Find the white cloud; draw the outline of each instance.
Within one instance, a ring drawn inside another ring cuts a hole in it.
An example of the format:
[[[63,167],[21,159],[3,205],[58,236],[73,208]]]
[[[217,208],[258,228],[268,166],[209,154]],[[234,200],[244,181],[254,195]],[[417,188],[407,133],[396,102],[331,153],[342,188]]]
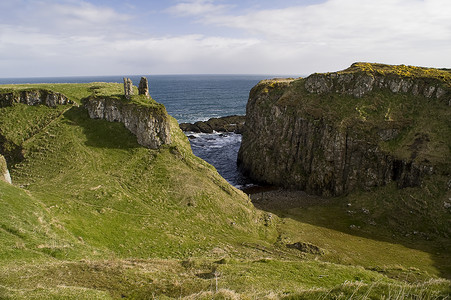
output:
[[[179,27],[172,28],[171,34],[161,34],[143,30],[137,31],[131,24],[132,16],[121,13],[109,7],[97,6],[84,1],[30,1],[18,0],[29,4],[17,14],[10,5],[11,15],[0,11],[0,77],[21,76],[88,75],[163,73],[259,73],[304,74],[342,69],[357,61],[370,61],[386,63],[447,67],[451,65],[451,11],[451,2],[447,0],[330,0],[316,5],[291,7],[284,9],[267,9],[232,15],[227,5],[207,0],[182,1],[170,9],[172,16],[184,16],[178,20],[180,26],[186,25],[181,20],[196,21],[196,32],[190,32],[184,28],[182,35]],[[218,34],[227,28],[227,36]],[[5,8],[5,4],[1,3],[0,8]]]
[[[424,39],[450,39],[451,20],[451,3],[447,0],[382,0],[378,1],[368,0],[330,0],[322,4],[307,6],[291,7],[284,9],[258,11],[239,16],[225,15],[211,17],[207,15],[202,17],[203,22],[214,25],[231,27],[245,30],[251,32],[261,34],[269,39],[291,41],[310,41],[314,43],[318,41],[329,43],[340,41],[347,42],[359,42],[366,39],[375,41],[392,40],[399,38]]]
[[[28,27],[38,31],[50,34],[73,35],[79,34],[90,35],[95,35],[101,32],[107,31],[112,32],[119,29],[126,21],[132,18],[130,15],[119,13],[107,6],[97,6],[85,1],[61,0],[62,1],[50,0],[23,0],[13,7],[6,3],[0,13],[0,23],[7,23],[15,25],[19,27]]]
[[[198,15],[199,20],[206,25],[233,28],[258,37],[266,42],[266,47],[273,45],[291,54],[295,48],[306,56],[292,58],[309,65],[306,69],[310,71],[314,66],[312,62],[317,59],[316,66],[322,68],[322,60],[329,61],[328,57],[334,58],[343,65],[358,59],[369,60],[373,59],[379,62],[421,64],[435,66],[445,66],[451,64],[451,58],[447,54],[451,48],[451,2],[446,0],[330,0],[324,3],[307,6],[296,6],[283,9],[267,9],[240,15],[217,14],[212,16],[208,14]]]
[[[220,5],[216,4],[211,0],[186,0],[172,7],[167,10],[168,12],[176,15],[185,16],[198,16],[215,14],[220,13],[225,11],[229,6],[225,5]]]

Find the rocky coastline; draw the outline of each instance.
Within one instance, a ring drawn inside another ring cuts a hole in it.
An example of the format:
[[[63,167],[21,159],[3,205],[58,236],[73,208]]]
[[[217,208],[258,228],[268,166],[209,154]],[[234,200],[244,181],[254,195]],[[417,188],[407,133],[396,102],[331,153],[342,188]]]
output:
[[[244,128],[245,116],[234,115],[228,116],[216,118],[211,118],[206,121],[198,121],[194,123],[180,123],[179,125],[181,130],[185,132],[203,133],[224,132],[233,132],[237,134],[243,134]]]

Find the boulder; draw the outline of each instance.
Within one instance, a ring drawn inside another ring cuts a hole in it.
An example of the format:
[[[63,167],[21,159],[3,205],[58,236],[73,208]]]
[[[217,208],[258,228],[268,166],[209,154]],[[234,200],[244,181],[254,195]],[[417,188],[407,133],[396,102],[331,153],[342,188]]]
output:
[[[12,183],[9,171],[7,168],[7,164],[5,159],[1,154],[0,157],[0,180],[11,184]]]

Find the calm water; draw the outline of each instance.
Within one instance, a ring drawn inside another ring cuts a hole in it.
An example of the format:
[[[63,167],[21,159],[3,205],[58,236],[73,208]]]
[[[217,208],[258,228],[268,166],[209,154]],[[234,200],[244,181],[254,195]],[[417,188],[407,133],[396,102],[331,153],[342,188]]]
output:
[[[147,75],[149,82],[150,95],[157,101],[165,105],[169,114],[176,118],[179,123],[186,122],[204,121],[210,118],[231,115],[244,115],[250,89],[261,80],[281,76],[249,75]],[[194,154],[212,164],[224,178],[237,187],[241,187],[250,183],[238,171],[236,167],[236,160],[241,140],[241,135],[231,134],[215,134],[193,134],[197,137],[190,140]],[[94,77],[59,77],[37,78],[16,78],[0,79],[0,84],[39,83],[77,83],[100,82],[123,82],[123,76],[96,76]],[[132,79],[134,85],[138,85],[141,76],[126,76]]]

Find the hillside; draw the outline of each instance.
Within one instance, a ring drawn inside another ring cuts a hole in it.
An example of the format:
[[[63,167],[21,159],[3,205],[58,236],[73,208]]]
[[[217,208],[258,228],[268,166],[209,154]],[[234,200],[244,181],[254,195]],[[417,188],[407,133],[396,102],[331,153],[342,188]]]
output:
[[[90,84],[69,84],[13,85],[0,87],[0,100],[9,95],[39,93],[45,100],[49,94],[59,93],[69,100],[50,104],[45,101],[24,103],[2,102],[0,110],[0,149],[7,162],[13,185],[0,181],[0,299],[93,299],[173,297],[209,298],[268,297],[277,298],[302,296],[313,298],[328,295],[351,295],[357,292],[370,295],[406,294],[445,295],[448,291],[449,281],[440,278],[442,272],[428,256],[429,249],[420,250],[386,242],[382,243],[400,256],[398,260],[380,257],[380,261],[368,260],[344,262],[348,249],[330,256],[330,246],[315,242],[327,255],[304,252],[286,245],[304,240],[295,227],[305,227],[307,223],[285,220],[274,215],[254,208],[248,196],[231,186],[208,164],[192,154],[188,141],[176,122],[159,103],[136,96],[129,100],[123,99],[121,84],[94,83]],[[139,143],[139,135],[127,126],[123,118],[113,122],[89,117],[89,105],[102,100],[113,104],[121,112],[134,110],[138,116],[142,111],[153,110],[168,125],[169,139],[155,147]],[[382,242],[370,239],[360,246],[373,252]],[[330,234],[334,232],[313,225],[309,231]],[[338,240],[329,242],[334,248]],[[295,241],[286,241],[287,234]],[[401,279],[405,274],[410,280]]]

